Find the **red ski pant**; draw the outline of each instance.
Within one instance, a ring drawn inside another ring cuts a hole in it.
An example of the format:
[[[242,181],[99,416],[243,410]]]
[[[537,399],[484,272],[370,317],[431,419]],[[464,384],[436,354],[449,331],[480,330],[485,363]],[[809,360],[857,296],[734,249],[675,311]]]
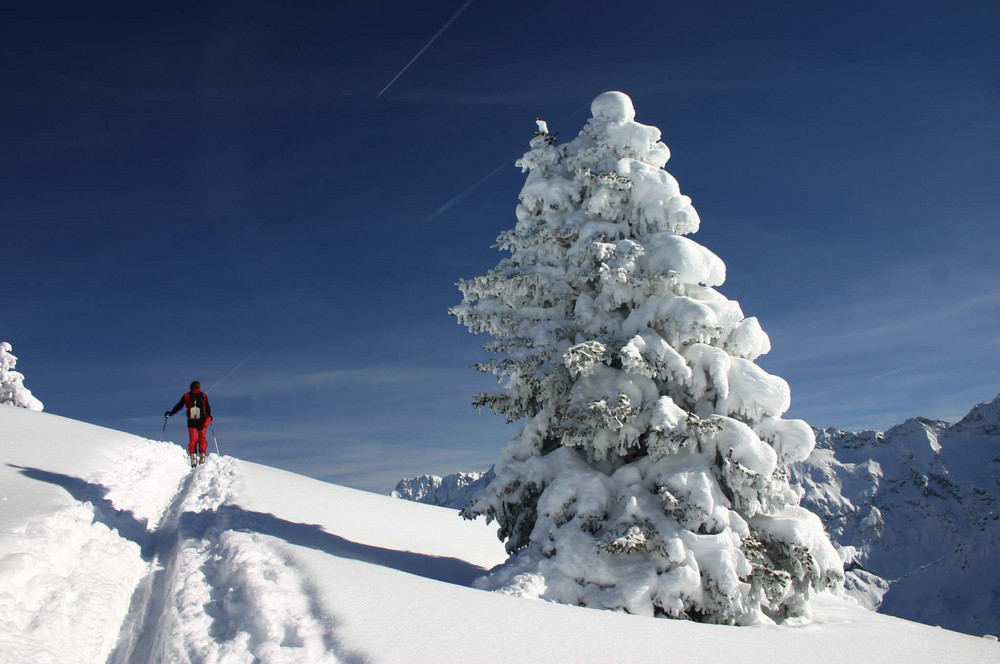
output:
[[[199,451],[204,455],[207,451],[207,442],[206,435],[207,427],[202,429],[193,428],[189,428],[189,441],[188,450],[189,454],[195,454]]]

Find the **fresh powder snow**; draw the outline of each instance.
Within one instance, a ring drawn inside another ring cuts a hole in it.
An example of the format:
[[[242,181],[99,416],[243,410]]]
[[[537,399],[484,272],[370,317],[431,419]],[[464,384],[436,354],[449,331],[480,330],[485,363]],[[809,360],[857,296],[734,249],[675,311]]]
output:
[[[228,457],[214,457],[192,472],[180,445],[153,441],[27,409],[0,408],[0,663],[99,662],[469,662],[639,662],[662,661],[868,663],[934,661],[941,664],[995,662],[1000,655],[998,643],[880,615],[825,593],[814,599],[813,621],[793,628],[772,626],[750,629],[652,619],[513,597],[471,589],[469,582],[506,558],[490,526],[458,518],[454,511],[356,491]]]
[[[328,662],[610,662],[691,661],[783,663],[995,662],[1000,655],[998,643],[872,613],[847,600],[824,594],[815,599],[813,621],[793,628],[774,626],[751,629],[661,620],[524,599],[471,589],[469,583],[506,557],[490,526],[458,518],[454,511],[352,490],[228,457],[214,457],[192,472],[182,448],[22,408],[0,408],[0,557],[0,662]]]

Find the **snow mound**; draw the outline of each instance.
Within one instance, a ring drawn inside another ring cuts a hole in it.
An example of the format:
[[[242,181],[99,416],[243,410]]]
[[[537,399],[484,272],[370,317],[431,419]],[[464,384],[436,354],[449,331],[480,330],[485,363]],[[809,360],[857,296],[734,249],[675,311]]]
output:
[[[134,588],[148,572],[153,546],[151,532],[177,487],[185,466],[173,445],[157,443],[35,412],[12,408],[0,410],[0,445],[6,464],[0,484],[0,631],[0,652],[15,662],[82,662],[105,661],[118,639],[120,626],[126,617]]]
[[[0,593],[0,660],[11,662],[34,662],[103,661],[117,640],[119,623],[125,618],[131,592],[145,572],[139,545],[121,537],[104,524],[95,521],[95,510],[91,503],[69,505],[47,517],[5,531],[0,539]]]
[[[635,111],[630,97],[623,93],[615,91],[608,91],[595,98],[590,106],[593,117],[612,122],[622,122],[635,120]]]

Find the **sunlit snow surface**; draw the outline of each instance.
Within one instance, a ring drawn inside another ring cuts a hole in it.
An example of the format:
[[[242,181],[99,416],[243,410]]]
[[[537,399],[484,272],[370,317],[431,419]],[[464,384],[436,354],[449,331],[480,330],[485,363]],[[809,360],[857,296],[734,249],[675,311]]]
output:
[[[733,628],[645,618],[508,597],[469,589],[469,581],[503,559],[503,547],[484,523],[462,521],[453,511],[346,489],[228,457],[214,458],[192,473],[181,448],[17,407],[0,410],[0,662],[509,662],[532,661],[561,662],[1000,662],[1000,644],[875,614],[828,595],[817,598],[813,623],[796,627]],[[238,440],[226,445],[238,454]]]

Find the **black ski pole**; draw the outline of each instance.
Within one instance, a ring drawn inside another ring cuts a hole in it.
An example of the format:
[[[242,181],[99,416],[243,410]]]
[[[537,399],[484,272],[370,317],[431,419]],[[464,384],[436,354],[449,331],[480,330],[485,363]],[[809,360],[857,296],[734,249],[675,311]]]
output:
[[[213,423],[209,426],[211,426],[213,438],[213,441],[215,445],[217,451],[217,455],[221,455],[218,444],[216,434],[214,428],[214,423]]]
[[[161,433],[165,432],[165,428],[169,417],[169,415],[165,415],[163,428],[161,432]]]

